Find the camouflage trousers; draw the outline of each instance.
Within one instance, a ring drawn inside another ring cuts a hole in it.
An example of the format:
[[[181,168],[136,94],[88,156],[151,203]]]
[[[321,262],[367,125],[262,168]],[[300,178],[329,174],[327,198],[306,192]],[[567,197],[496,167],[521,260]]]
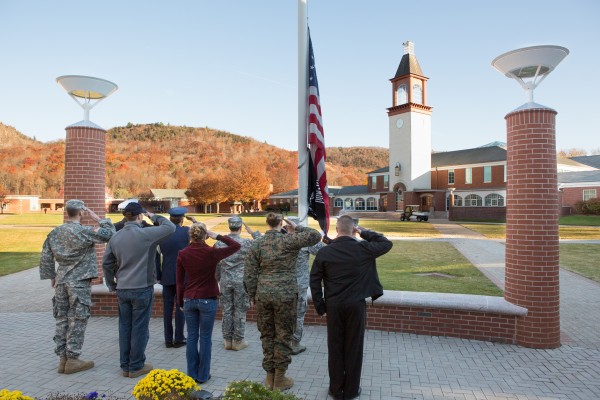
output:
[[[295,330],[293,336],[294,341],[300,342],[303,336],[303,332],[304,318],[307,311],[307,287],[299,287],[298,290],[297,313]]]
[[[222,332],[224,340],[236,340],[240,341],[244,339],[245,335],[246,313],[249,308],[249,301],[248,296],[244,288],[243,282],[235,283],[226,283],[221,285],[221,292],[220,303],[222,310]]]
[[[275,369],[282,369],[286,370],[291,361],[291,341],[296,323],[296,316],[297,300],[296,296],[283,298],[273,297],[259,296],[257,300],[257,327],[261,334],[261,339],[263,350],[263,369],[268,372],[274,372]]]
[[[65,283],[56,285],[53,300],[53,314],[56,321],[56,326],[54,340],[56,346],[55,353],[60,356],[66,356],[69,358],[78,358],[82,349],[87,322],[90,316],[91,296],[91,289],[90,280],[83,280],[81,281]]]

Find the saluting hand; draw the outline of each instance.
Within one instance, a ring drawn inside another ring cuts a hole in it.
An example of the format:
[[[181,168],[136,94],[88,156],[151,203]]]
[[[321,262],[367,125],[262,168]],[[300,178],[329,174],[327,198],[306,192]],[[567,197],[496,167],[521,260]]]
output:
[[[217,233],[211,231],[207,231],[207,235],[212,239],[216,240],[216,239],[218,235]]]

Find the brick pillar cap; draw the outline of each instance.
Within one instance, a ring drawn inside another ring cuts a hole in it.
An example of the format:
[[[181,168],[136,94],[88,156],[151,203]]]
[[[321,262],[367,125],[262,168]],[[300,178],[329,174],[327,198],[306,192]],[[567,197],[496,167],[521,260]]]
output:
[[[551,108],[534,102],[529,102],[531,103],[526,103],[512,111],[508,113],[505,117],[505,119],[512,115],[513,114],[526,111],[531,111],[535,110],[548,111],[554,113],[556,116],[557,112],[557,111]]]

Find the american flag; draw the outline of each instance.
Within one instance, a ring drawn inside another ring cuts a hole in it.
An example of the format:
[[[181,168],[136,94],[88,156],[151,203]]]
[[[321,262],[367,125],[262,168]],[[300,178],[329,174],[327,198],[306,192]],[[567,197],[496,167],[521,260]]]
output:
[[[309,167],[308,210],[308,214],[318,221],[322,230],[327,234],[329,227],[329,197],[326,171],[325,166],[326,156],[319,91],[312,44],[309,32],[308,87],[308,137],[310,162]]]

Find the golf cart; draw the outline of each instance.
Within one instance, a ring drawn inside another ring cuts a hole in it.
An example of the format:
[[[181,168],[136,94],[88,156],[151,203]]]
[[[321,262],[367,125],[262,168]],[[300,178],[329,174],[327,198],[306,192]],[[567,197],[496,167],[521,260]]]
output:
[[[407,205],[401,213],[401,218],[400,216],[401,221],[408,221],[415,220],[419,222],[422,221],[428,221],[429,216],[429,212],[420,211],[420,205]]]

